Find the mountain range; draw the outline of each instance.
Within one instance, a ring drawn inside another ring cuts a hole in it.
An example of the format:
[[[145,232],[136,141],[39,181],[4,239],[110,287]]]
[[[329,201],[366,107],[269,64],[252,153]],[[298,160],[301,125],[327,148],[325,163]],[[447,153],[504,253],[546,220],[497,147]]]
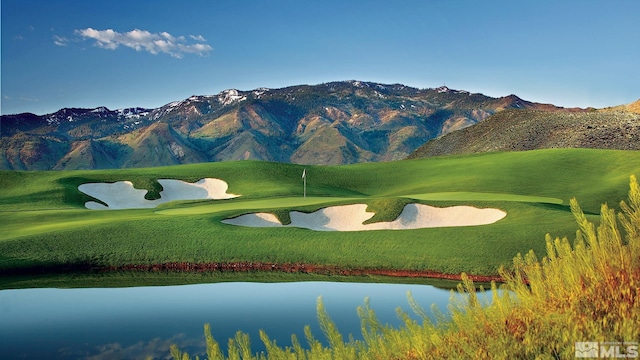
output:
[[[399,84],[383,84],[359,81],[343,81],[314,85],[302,85],[276,89],[262,88],[250,91],[226,90],[216,95],[194,96],[153,109],[137,108],[110,110],[105,107],[91,109],[65,108],[51,114],[37,115],[28,113],[2,116],[0,120],[0,169],[40,170],[88,169],[143,167],[189,163],[251,159],[308,164],[341,164],[404,159],[431,139],[440,138],[479,123],[485,123],[495,114],[518,118],[515,114],[563,114],[568,117],[581,113],[593,113],[595,109],[567,109],[553,105],[530,102],[513,95],[496,98],[446,87],[419,89]]]

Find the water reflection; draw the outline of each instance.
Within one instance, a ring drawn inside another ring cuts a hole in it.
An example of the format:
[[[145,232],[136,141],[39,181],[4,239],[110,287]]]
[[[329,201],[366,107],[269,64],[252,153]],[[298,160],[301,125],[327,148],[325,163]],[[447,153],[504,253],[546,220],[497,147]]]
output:
[[[238,282],[178,286],[152,287],[81,289],[32,289],[0,291],[0,358],[47,359],[118,359],[127,358],[136,359],[168,357],[170,344],[175,343],[193,355],[204,354],[203,323],[210,323],[214,337],[225,349],[227,340],[239,330],[249,334],[255,351],[264,350],[257,332],[262,328],[283,347],[291,344],[291,334],[295,333],[304,345],[303,327],[310,324],[315,337],[322,340],[323,336],[316,320],[316,299],[321,296],[328,312],[346,339],[350,332],[356,339],[361,338],[360,323],[356,310],[367,297],[381,322],[397,326],[401,324],[396,315],[396,307],[411,313],[406,297],[409,290],[420,305],[428,309],[434,303],[444,311],[451,295],[448,291],[425,285],[360,283],[308,282],[284,283],[244,283]]]

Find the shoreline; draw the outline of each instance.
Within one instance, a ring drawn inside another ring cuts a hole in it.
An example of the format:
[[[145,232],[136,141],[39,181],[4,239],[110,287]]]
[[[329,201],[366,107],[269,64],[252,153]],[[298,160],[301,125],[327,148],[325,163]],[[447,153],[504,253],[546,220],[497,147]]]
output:
[[[27,275],[51,275],[65,273],[85,273],[134,272],[200,273],[211,272],[229,273],[244,272],[272,272],[329,275],[352,276],[364,276],[368,275],[404,278],[420,278],[461,281],[461,274],[446,273],[432,270],[389,269],[381,268],[352,268],[329,265],[324,265],[300,263],[243,262],[219,262],[201,263],[179,262],[169,262],[158,264],[130,264],[115,266],[107,266],[84,263],[61,265],[42,265],[16,269],[0,269],[0,275],[10,275],[14,276]],[[488,283],[492,282],[503,283],[504,279],[499,275],[467,274],[467,277],[475,282]]]

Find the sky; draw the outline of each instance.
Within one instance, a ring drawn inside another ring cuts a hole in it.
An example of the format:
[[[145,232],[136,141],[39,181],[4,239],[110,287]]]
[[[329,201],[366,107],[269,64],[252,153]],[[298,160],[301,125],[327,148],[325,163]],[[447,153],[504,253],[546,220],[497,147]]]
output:
[[[418,88],[448,87],[498,97],[514,94],[526,100],[568,107],[603,107],[630,103],[640,98],[640,0],[517,1],[435,0],[431,1],[267,0],[258,1],[154,0],[1,0],[1,114],[51,113],[65,107],[95,108],[102,105],[112,109],[131,107],[154,108],[195,95],[214,95],[226,89],[251,90],[262,87],[272,88],[346,80],[372,81],[387,84],[399,83]]]

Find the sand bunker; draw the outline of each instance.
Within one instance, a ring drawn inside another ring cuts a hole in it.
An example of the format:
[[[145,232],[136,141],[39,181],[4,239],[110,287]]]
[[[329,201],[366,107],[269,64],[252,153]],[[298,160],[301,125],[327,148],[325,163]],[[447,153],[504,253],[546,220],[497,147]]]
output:
[[[180,180],[166,179],[159,179],[158,182],[164,189],[160,192],[161,198],[154,200],[148,200],[144,198],[148,190],[139,189],[135,189],[130,181],[121,181],[113,183],[89,183],[83,184],[78,187],[80,191],[105,203],[108,206],[92,201],[85,203],[85,208],[98,210],[119,209],[153,208],[163,203],[179,200],[224,199],[236,198],[240,195],[227,194],[228,185],[225,181],[213,178],[205,178],[193,183],[188,183]]]
[[[287,225],[282,225],[274,214],[266,213],[255,213],[242,215],[235,218],[225,219],[223,223],[241,226],[256,227],[294,227],[305,228],[318,231],[354,231],[377,230],[399,230],[440,227],[470,226],[492,224],[505,217],[507,212],[497,209],[489,208],[481,209],[469,206],[455,206],[444,208],[440,208],[419,204],[407,204],[397,219],[391,222],[379,222],[366,225],[362,223],[371,218],[375,213],[366,212],[367,204],[352,204],[354,205],[337,206],[324,208],[311,213],[305,213],[294,211],[290,212],[291,224]]]

